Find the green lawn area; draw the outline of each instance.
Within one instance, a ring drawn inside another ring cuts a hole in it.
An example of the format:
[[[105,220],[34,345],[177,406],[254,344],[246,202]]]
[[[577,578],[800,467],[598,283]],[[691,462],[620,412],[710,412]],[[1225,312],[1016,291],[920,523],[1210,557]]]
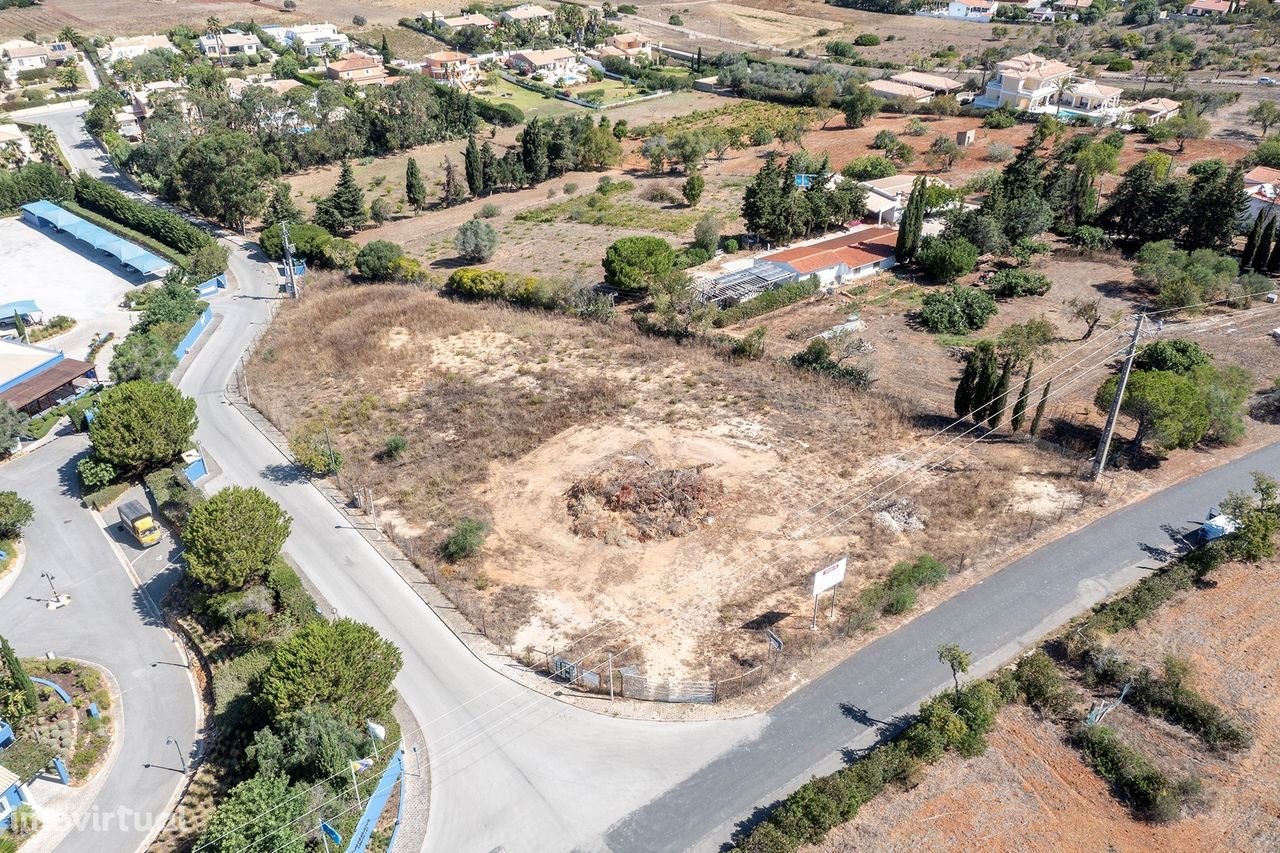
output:
[[[644,94],[638,87],[628,85],[621,81],[607,78],[598,82],[590,82],[573,87],[570,92],[576,97],[581,97],[581,93],[593,91],[604,91],[603,105],[608,105],[629,99]]]
[[[583,109],[568,102],[555,98],[545,97],[539,93],[519,86],[494,74],[489,77],[484,86],[475,94],[493,103],[510,103],[518,107],[528,119],[537,116],[556,116]]]

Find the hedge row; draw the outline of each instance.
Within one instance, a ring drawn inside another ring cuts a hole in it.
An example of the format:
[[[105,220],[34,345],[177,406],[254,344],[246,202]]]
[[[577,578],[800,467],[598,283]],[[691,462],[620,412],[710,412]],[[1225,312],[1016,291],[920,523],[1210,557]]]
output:
[[[735,849],[744,853],[789,853],[802,845],[820,842],[830,829],[855,817],[860,807],[875,797],[892,781],[908,787],[919,782],[923,763],[934,763],[948,751],[976,757],[987,750],[986,735],[993,726],[1003,698],[991,681],[981,680],[970,684],[957,693],[949,691],[923,703],[918,720],[894,741],[874,749],[856,763],[826,777],[815,777],[784,800],[767,818],[736,840]]]
[[[1157,573],[1141,579],[1131,591],[1121,597],[1098,606],[1086,622],[1086,627],[1110,633],[1133,627],[1150,616],[1162,605],[1180,591],[1187,590],[1222,562],[1223,556],[1218,548],[1210,546],[1192,551],[1180,560]]]
[[[1082,726],[1076,733],[1076,739],[1083,753],[1086,762],[1100,776],[1112,784],[1137,812],[1153,821],[1163,823],[1175,820],[1181,812],[1178,794],[1167,778],[1143,755],[1120,741],[1113,730],[1104,725]]]
[[[502,102],[495,103],[481,98],[473,98],[473,104],[476,114],[482,119],[498,126],[505,127],[512,127],[524,123],[525,116],[522,110],[514,104]]]
[[[102,182],[82,174],[75,182],[75,201],[82,206],[125,226],[157,240],[178,252],[189,255],[214,240],[211,236],[179,216],[164,209],[129,196]]]
[[[448,289],[455,294],[469,299],[498,299],[525,306],[547,308],[560,306],[562,295],[560,291],[543,283],[533,276],[472,268],[464,268],[453,272],[447,282]]]
[[[743,320],[752,318],[795,303],[816,293],[818,288],[818,279],[812,276],[804,279],[786,284],[776,289],[762,293],[751,299],[723,311],[715,316],[714,325],[718,328],[732,325]]]

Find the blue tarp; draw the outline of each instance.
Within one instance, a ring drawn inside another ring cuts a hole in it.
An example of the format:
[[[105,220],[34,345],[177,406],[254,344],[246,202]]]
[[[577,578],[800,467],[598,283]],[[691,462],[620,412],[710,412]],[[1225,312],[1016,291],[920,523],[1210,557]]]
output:
[[[21,210],[38,226],[50,225],[75,237],[99,250],[116,257],[122,263],[144,274],[161,272],[172,266],[170,262],[96,225],[85,220],[47,200],[42,200],[23,205]]]

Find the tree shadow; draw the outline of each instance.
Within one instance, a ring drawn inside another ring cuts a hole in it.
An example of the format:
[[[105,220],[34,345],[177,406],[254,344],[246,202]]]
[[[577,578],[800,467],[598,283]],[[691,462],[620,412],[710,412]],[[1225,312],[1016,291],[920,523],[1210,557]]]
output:
[[[1109,279],[1104,281],[1097,282],[1090,286],[1101,295],[1108,298],[1125,299],[1135,301],[1135,297],[1139,295],[1139,290],[1132,281],[1125,281],[1118,279]]]
[[[283,463],[272,463],[264,467],[260,472],[262,476],[270,482],[279,485],[286,485],[306,483],[309,479],[301,467],[295,464],[287,462]]]
[[[771,610],[755,617],[742,625],[742,628],[748,630],[760,630],[773,627],[791,615],[790,612]]]

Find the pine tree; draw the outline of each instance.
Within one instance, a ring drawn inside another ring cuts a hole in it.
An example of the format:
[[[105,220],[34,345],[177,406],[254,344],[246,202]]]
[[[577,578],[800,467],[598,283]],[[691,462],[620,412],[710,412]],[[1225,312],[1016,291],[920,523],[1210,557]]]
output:
[[[1010,357],[1005,359],[990,403],[988,407],[989,414],[987,418],[987,425],[992,429],[998,428],[1003,418],[1011,376],[1013,359]]]
[[[749,232],[767,240],[780,240],[780,231],[786,233],[779,226],[783,201],[781,183],[781,171],[777,165],[776,156],[771,153],[760,170],[744,190],[742,209],[742,216]]]
[[[1261,235],[1265,217],[1265,212],[1260,212],[1255,218],[1246,238],[1246,243],[1241,256],[1241,265],[1244,269],[1248,267],[1256,251],[1257,245]]]
[[[464,153],[464,168],[467,187],[473,197],[478,197],[485,191],[484,177],[479,148],[473,135],[468,138],[468,143]]]
[[[6,671],[8,675],[9,688],[15,692],[22,694],[27,714],[34,713],[38,706],[38,699],[34,685],[5,637],[0,636],[0,663]]]
[[[1052,380],[1050,379],[1043,387],[1042,393],[1031,423],[1028,434],[1033,437],[1037,435],[1044,415],[1050,390]]]
[[[282,181],[276,183],[266,209],[263,216],[263,226],[268,226],[283,222],[297,222],[302,221],[303,217],[301,212],[292,200],[290,184]]]
[[[895,252],[898,262],[907,263],[914,258],[919,248],[925,209],[926,184],[924,176],[918,176],[913,184],[913,188],[900,221]]]
[[[550,166],[550,162],[547,149],[548,143],[542,122],[536,116],[526,126],[521,135],[521,158],[525,172],[530,183],[538,184],[546,180]]]
[[[1244,212],[1243,170],[1240,166],[1228,167],[1223,161],[1214,159],[1198,162],[1191,167],[1190,174],[1193,179],[1189,192],[1187,225],[1182,240],[1187,249],[1209,248],[1218,251],[1225,250],[1230,246],[1236,232],[1236,227]]]
[[[405,192],[407,202],[417,211],[421,211],[426,206],[427,198],[427,190],[416,160],[412,157],[407,161]]]
[[[1010,425],[1012,433],[1017,433],[1021,428],[1025,420],[1027,403],[1031,390],[1032,375],[1034,371],[1034,361],[1030,361],[1028,365],[1022,386],[1014,406]]]
[[[1276,217],[1270,217],[1264,227],[1250,265],[1256,272],[1265,274],[1268,260],[1272,251],[1276,228]]]
[[[329,206],[343,229],[355,230],[364,225],[368,216],[364,206],[364,195],[354,176],[350,161],[343,160],[339,179],[329,199]]]

